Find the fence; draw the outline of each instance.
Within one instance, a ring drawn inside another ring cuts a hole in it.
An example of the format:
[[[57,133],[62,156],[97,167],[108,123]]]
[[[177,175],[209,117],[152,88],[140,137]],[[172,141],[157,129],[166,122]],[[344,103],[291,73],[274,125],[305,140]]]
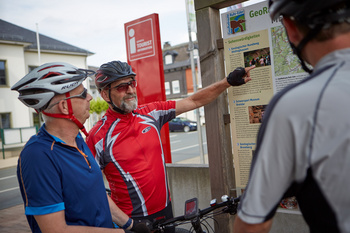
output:
[[[37,133],[37,127],[25,127],[23,128],[14,128],[0,129],[1,131],[1,139],[2,149],[3,159],[5,159],[5,149],[8,148],[12,148],[24,146],[22,144],[27,142],[30,138],[33,135]]]

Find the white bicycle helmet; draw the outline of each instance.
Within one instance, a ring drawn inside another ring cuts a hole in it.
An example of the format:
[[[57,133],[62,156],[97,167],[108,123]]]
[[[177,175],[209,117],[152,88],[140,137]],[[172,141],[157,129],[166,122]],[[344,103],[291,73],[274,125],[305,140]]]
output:
[[[59,62],[55,62],[51,63],[47,63],[40,66],[30,72],[14,85],[12,86],[11,90],[15,90],[19,92],[19,97],[17,98],[27,106],[35,109],[39,112],[45,109],[48,105],[52,98],[56,95],[60,94],[64,94],[76,88],[90,75],[94,74],[94,71],[89,70],[81,69],[67,63]]]

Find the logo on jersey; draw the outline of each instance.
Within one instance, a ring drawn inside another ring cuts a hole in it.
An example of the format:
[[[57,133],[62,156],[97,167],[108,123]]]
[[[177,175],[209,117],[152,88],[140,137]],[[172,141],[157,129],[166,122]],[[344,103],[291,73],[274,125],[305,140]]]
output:
[[[149,132],[147,131],[151,130],[151,126],[149,126],[144,129],[142,131],[143,134]]]

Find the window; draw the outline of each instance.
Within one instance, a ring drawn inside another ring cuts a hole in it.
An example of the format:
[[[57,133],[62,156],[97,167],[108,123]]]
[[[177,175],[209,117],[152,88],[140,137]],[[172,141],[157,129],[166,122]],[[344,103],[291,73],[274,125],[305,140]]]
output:
[[[199,56],[199,54],[198,49],[194,49],[193,52],[193,54],[194,58],[198,58]]]
[[[179,80],[174,80],[176,81],[172,81],[172,88],[173,94],[177,94],[180,93],[180,85]]]
[[[170,83],[169,82],[165,82],[165,91],[166,95],[167,95],[171,94],[170,85]]]
[[[10,115],[10,113],[0,113],[0,128],[11,128]]]
[[[6,78],[6,68],[5,70],[6,65],[5,61],[0,61],[0,85],[7,85]]]
[[[33,119],[33,125],[39,129],[43,123],[43,119],[41,117],[42,115],[35,112],[32,113]]]
[[[173,56],[170,54],[169,54],[165,56],[165,63],[166,65],[174,63],[173,62]]]

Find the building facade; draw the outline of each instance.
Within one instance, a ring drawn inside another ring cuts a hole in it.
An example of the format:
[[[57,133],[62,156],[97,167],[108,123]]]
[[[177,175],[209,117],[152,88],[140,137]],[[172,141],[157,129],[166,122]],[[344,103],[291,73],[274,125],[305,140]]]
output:
[[[39,59],[38,48],[36,32],[23,28],[0,19],[0,128],[20,128],[25,127],[40,126],[40,121],[39,116],[34,110],[27,107],[17,99],[18,93],[10,89],[13,85],[33,69],[44,63],[57,61],[66,62],[81,68],[87,68],[87,57],[94,54],[92,52],[76,47],[55,39],[39,34],[40,54],[40,62]]]
[[[180,99],[185,98],[194,93],[193,79],[189,47],[189,43],[184,43],[172,46],[171,46],[169,42],[165,42],[163,46],[163,51],[164,73],[166,96],[168,100],[176,100]],[[195,79],[197,83],[197,90],[201,89],[200,65],[198,57],[198,47],[196,42],[194,42],[193,54],[194,60],[195,75],[196,75]],[[191,111],[181,115],[181,116],[189,119],[195,121],[197,120],[196,111]],[[200,115],[201,123],[204,124],[204,112],[203,108],[200,108]]]

